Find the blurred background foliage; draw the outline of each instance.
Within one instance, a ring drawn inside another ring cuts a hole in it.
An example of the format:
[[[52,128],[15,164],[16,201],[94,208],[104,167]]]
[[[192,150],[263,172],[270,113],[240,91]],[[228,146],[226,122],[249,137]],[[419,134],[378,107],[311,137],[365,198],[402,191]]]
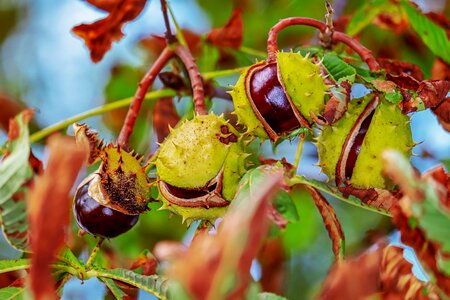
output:
[[[151,35],[163,33],[163,24],[158,1],[150,1],[141,15],[124,29],[126,37],[114,46],[100,63],[93,65],[83,42],[70,33],[71,28],[80,23],[100,18],[103,13],[92,8],[85,1],[67,0],[0,0],[0,111],[30,107],[37,109],[33,131],[101,104],[132,96],[140,79],[162,47]],[[323,1],[292,0],[196,1],[170,0],[170,5],[187,38],[203,72],[249,65],[261,57],[250,54],[253,49],[264,53],[268,31],[281,17],[300,16],[322,19],[324,14]],[[255,279],[261,280],[267,289],[294,299],[310,298],[319,286],[333,260],[331,245],[321,218],[308,194],[299,189],[292,195],[300,217],[300,221],[291,224],[282,232],[274,228],[259,261],[252,270]],[[332,3],[344,27],[353,17],[364,17],[367,26],[352,28],[363,44],[374,52],[374,56],[400,59],[418,64],[429,79],[435,58],[408,26],[401,28],[401,14],[390,1],[337,0]],[[140,218],[139,224],[132,231],[108,242],[102,257],[113,266],[128,266],[145,249],[152,249],[157,241],[189,239],[188,231],[179,218],[157,210],[158,204],[152,204],[153,210]],[[368,247],[378,237],[389,233],[391,229],[387,218],[331,199],[346,235],[347,254],[355,254]],[[423,143],[414,150],[419,156],[412,161],[420,171],[443,161],[450,161],[450,137],[437,123],[435,117],[428,112],[422,112],[413,117],[414,141]],[[235,7],[242,10],[244,22],[244,48],[238,51],[215,48],[201,41],[205,38],[201,34],[226,23]],[[145,103],[130,145],[147,156],[154,151],[156,138],[152,128],[152,103]],[[101,137],[108,141],[113,140],[120,128],[127,109],[119,109],[100,116],[88,119],[86,123],[99,131]],[[280,36],[279,44],[288,48],[315,43],[318,37],[312,29],[300,27],[286,29]],[[313,178],[325,179],[316,164],[317,160],[314,146],[306,143],[299,172]],[[293,162],[297,141],[284,141],[274,153],[270,144],[263,144],[261,151],[263,157],[285,158]],[[415,1],[425,12],[450,13],[449,0]],[[93,237],[75,238],[69,242],[75,253],[86,255],[86,243],[93,245]],[[212,99],[212,110],[217,113],[232,111],[232,106],[228,100]],[[191,110],[190,98],[181,97],[174,100],[179,115],[183,116]],[[65,298],[74,299],[93,286],[74,284],[75,289],[65,291]],[[398,29],[397,33],[375,20],[376,13],[383,13]],[[16,254],[0,239],[0,258],[12,258]],[[215,84],[226,88],[237,80],[237,75],[219,79]],[[278,266],[271,278],[261,278],[261,269]],[[45,156],[39,143],[33,150],[41,157]],[[0,130],[0,144],[5,140],[5,132]],[[5,129],[5,120],[1,120],[1,128]],[[162,87],[158,81],[155,88]]]

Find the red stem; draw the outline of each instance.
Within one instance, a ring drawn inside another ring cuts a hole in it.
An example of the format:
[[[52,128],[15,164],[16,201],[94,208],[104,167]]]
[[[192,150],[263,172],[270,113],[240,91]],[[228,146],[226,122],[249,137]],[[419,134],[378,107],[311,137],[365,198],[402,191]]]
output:
[[[287,27],[295,25],[302,25],[314,27],[318,29],[324,34],[327,28],[326,24],[318,20],[304,17],[293,17],[281,20],[270,29],[267,45],[268,57],[267,61],[272,62],[276,60],[276,53],[278,50],[277,38],[280,31]],[[339,31],[334,31],[332,35],[332,42],[341,42],[345,44],[357,53],[366,63],[371,71],[376,71],[381,69],[376,59],[372,55],[370,50],[365,47],[353,38]]]
[[[188,49],[182,45],[177,45],[174,51],[176,55],[180,58],[182,62],[185,66],[188,72],[193,92],[193,96],[194,108],[198,115],[207,115],[206,107],[204,99],[204,90],[202,78],[194,59],[192,55]]]
[[[173,50],[168,47],[166,47],[140,82],[137,90],[135,94],[132,102],[130,106],[117,141],[118,146],[126,148],[128,145],[129,139],[133,131],[136,120],[146,93],[151,85],[152,85],[156,77],[168,61],[174,54]]]

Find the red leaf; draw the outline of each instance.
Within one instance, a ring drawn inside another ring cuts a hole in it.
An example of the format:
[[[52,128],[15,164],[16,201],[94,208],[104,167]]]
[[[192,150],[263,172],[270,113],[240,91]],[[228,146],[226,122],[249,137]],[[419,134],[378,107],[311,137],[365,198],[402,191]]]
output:
[[[211,30],[208,34],[206,40],[210,43],[217,46],[234,48],[236,49],[241,47],[243,39],[243,23],[241,11],[240,9],[235,9],[232,14],[232,15],[227,23],[224,27]]]
[[[111,48],[112,42],[120,40],[123,36],[122,28],[125,23],[135,19],[141,12],[146,4],[146,0],[124,0],[120,1],[108,1],[108,3],[103,3],[103,1],[93,1],[89,2],[100,8],[108,11],[109,15],[105,18],[97,21],[91,24],[83,24],[73,27],[73,32],[84,40],[91,53],[91,59],[95,62],[99,62],[107,51]]]
[[[73,139],[59,136],[51,136],[49,140],[50,155],[47,169],[41,177],[36,178],[35,182],[30,191],[28,202],[28,213],[30,222],[31,240],[31,249],[33,254],[31,258],[31,268],[30,272],[31,288],[35,299],[57,299],[54,289],[54,285],[49,264],[53,262],[55,256],[63,245],[66,232],[69,225],[70,215],[70,207],[71,201],[69,197],[69,193],[81,167],[86,160],[88,155],[88,149],[77,147]]]
[[[166,42],[164,37],[156,35],[152,35],[152,36],[144,39],[140,42],[150,53],[156,56],[160,54],[166,46]],[[202,39],[199,35],[187,29],[181,29],[184,39],[185,39],[189,49],[194,57],[198,56],[200,52],[202,47],[201,48]]]
[[[433,113],[437,116],[438,120],[441,124],[444,129],[450,132],[450,97],[448,97],[439,105],[435,108],[432,109]]]

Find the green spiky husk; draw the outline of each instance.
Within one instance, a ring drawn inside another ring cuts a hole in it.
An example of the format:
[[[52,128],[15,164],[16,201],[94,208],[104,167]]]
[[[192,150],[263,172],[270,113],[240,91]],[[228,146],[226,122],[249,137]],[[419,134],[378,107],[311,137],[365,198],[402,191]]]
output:
[[[219,141],[218,136],[221,136],[221,126],[228,126],[230,132],[238,136],[238,133],[225,120],[222,116],[217,116],[213,114],[202,116],[197,116],[192,120],[184,121],[175,128],[161,145],[156,163],[157,172],[160,179],[174,186],[182,188],[196,188],[205,186],[211,180],[216,177],[222,168],[231,148],[232,143],[227,145]]]
[[[399,107],[387,101],[382,96],[380,102],[375,110],[371,123],[361,146],[360,153],[357,158],[350,183],[356,188],[370,188],[393,189],[392,183],[384,177],[382,172],[383,164],[381,157],[383,151],[389,149],[394,149],[399,151],[409,158],[411,155],[411,150],[413,146],[412,135],[408,116],[403,115]],[[335,172],[344,143],[346,138],[357,119],[374,95],[370,94],[362,98],[352,100],[344,117],[331,126],[325,126],[322,131],[317,143],[319,158],[319,164],[322,168],[322,171],[331,179],[335,179]]]
[[[277,52],[277,61],[280,81],[286,90],[287,94],[302,116],[308,120],[311,124],[312,120],[310,113],[312,112],[316,115],[318,115],[323,111],[325,104],[325,92],[329,89],[321,76],[319,66],[313,63],[299,53],[285,52]]]

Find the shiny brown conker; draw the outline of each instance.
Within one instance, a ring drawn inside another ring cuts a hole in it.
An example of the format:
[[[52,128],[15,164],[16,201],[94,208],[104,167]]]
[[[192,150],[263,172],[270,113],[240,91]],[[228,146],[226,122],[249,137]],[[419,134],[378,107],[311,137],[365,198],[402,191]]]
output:
[[[102,205],[89,195],[89,185],[91,181],[78,188],[75,197],[73,207],[75,218],[80,228],[86,232],[92,235],[105,238],[113,238],[130,230],[138,221],[139,215],[128,215],[103,205]]]

